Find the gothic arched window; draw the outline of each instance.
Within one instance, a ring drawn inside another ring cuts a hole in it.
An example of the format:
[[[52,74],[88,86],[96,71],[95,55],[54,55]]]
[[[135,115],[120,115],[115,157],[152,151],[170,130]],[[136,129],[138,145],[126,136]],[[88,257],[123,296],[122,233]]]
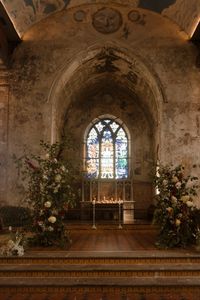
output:
[[[117,119],[108,118],[100,118],[95,120],[87,133],[85,142],[86,148],[86,172],[88,178],[99,179],[124,179],[128,178],[129,170],[129,159],[129,143],[127,133],[124,128],[123,124]]]

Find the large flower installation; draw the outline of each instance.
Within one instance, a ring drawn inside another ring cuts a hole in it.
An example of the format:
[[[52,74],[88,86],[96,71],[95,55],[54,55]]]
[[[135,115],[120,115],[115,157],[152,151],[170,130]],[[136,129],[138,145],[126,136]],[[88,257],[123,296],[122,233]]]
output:
[[[186,176],[184,168],[181,164],[176,167],[159,165],[155,179],[155,184],[157,192],[156,199],[156,207],[154,215],[154,223],[160,225],[160,232],[157,244],[158,246],[163,247],[187,246],[196,242],[198,230],[198,220],[197,215],[199,211],[197,208],[194,200],[197,195],[198,184],[197,183],[198,178],[194,176]]]
[[[26,187],[27,192],[26,197],[26,201],[32,210],[33,224],[31,229],[35,232],[34,239],[33,239],[36,244],[48,246],[49,245],[65,245],[67,238],[63,220],[64,219],[65,213],[69,206],[73,206],[78,198],[79,191],[76,185],[76,177],[75,173],[76,171],[72,164],[68,161],[63,161],[61,157],[62,144],[56,143],[51,145],[42,141],[41,140],[41,145],[45,154],[40,156],[32,155],[25,155],[19,159],[17,161],[20,166],[23,177]]]

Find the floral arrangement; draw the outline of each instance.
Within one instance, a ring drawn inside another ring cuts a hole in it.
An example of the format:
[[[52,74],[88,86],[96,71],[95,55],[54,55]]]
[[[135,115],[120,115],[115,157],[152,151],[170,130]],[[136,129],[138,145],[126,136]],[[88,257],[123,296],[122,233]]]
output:
[[[58,245],[64,247],[70,239],[68,233],[65,229],[64,222],[65,213],[68,209],[68,207],[74,205],[78,197],[78,190],[76,184],[76,179],[77,177],[75,167],[68,161],[63,161],[61,155],[64,145],[59,143],[51,144],[41,141],[41,146],[44,151],[43,156],[37,156],[32,154],[28,155],[23,155],[20,159],[16,159],[16,161],[26,187],[26,197],[25,199],[32,211],[32,227],[31,229],[35,234],[32,240],[35,244],[45,246]]]
[[[24,254],[25,238],[23,233],[18,231],[16,231],[16,232],[12,238],[8,240],[8,241],[5,245],[1,246],[0,251],[0,255],[3,256],[23,256]]]
[[[154,215],[154,223],[160,225],[160,231],[157,245],[160,247],[176,247],[180,246],[184,247],[195,243],[198,235],[198,217],[197,219],[198,210],[194,202],[194,199],[197,194],[197,190],[198,186],[197,182],[198,178],[194,176],[185,176],[185,171],[183,166],[179,164],[176,168],[168,165],[166,166],[159,165],[155,179],[155,185],[157,190],[156,201],[156,205]]]

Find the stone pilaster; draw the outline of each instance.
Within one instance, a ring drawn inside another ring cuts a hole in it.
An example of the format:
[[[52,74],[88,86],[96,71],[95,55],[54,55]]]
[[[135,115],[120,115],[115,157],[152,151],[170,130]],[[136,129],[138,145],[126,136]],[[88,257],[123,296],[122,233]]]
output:
[[[2,61],[0,59],[0,206],[6,203],[7,185],[7,170],[8,156],[7,158],[8,152],[8,125],[9,95],[9,88],[7,80],[7,70]]]

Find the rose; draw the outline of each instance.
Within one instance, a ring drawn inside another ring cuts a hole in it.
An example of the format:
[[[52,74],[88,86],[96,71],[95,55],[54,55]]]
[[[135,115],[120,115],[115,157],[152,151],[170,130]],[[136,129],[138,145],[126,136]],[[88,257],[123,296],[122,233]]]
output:
[[[181,185],[181,182],[179,180],[175,185],[177,189],[180,189]]]
[[[192,207],[194,205],[192,201],[187,201],[186,204],[188,207]]]
[[[57,222],[55,221],[57,220],[55,216],[50,216],[48,219],[49,222],[53,224],[53,223]]]
[[[175,224],[177,227],[180,226],[181,222],[179,219],[176,219]]]
[[[180,200],[184,203],[187,203],[185,202],[189,201],[190,197],[189,195],[185,195],[183,196],[182,196]]]
[[[177,183],[179,181],[177,177],[178,176],[173,176],[172,178],[172,182],[175,183]]]
[[[44,204],[44,205],[46,208],[50,208],[52,204],[51,203],[50,201],[46,201]]]

